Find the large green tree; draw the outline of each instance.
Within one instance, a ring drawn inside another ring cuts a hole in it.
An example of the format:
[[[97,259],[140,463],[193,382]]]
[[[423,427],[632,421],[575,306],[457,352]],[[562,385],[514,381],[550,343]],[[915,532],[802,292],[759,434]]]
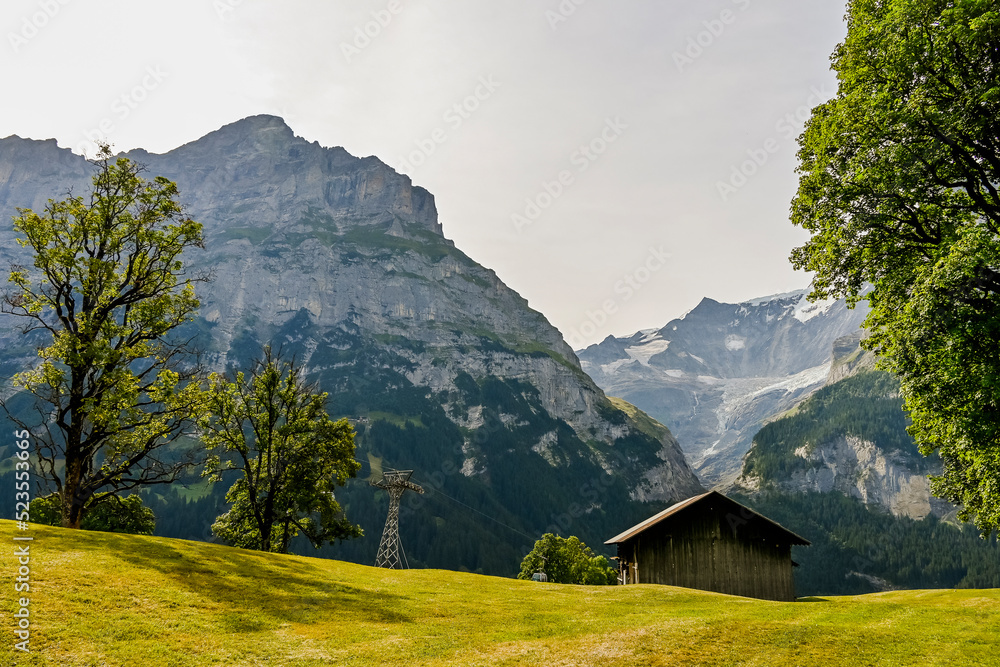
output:
[[[545,572],[548,582],[571,584],[600,585],[612,585],[617,583],[617,574],[604,556],[595,556],[591,549],[574,536],[565,538],[547,532],[535,544],[532,550],[522,561],[519,579],[531,579],[536,572]]]
[[[325,410],[326,395],[303,379],[301,369],[266,348],[262,359],[257,360],[249,374],[239,372],[232,381],[215,373],[210,379],[207,410],[202,420],[203,440],[212,453],[205,472],[218,482],[227,470],[240,471],[226,498],[232,505],[212,526],[214,533],[232,545],[255,550],[287,553],[291,539],[301,532],[317,548],[327,542],[361,536],[361,529],[348,521],[334,495],[334,489],[356,475],[361,466],[354,458],[354,430],[347,420],[332,421]]]
[[[181,436],[197,410],[199,387],[192,381],[196,368],[185,342],[168,339],[172,331],[191,319],[199,303],[181,260],[182,253],[190,247],[203,247],[201,225],[184,215],[175,184],[164,178],[143,179],[141,166],[125,158],[114,158],[105,145],[94,163],[96,170],[89,195],[49,201],[42,213],[20,208],[13,224],[20,244],[31,252],[32,266],[13,266],[2,301],[3,311],[25,321],[24,332],[41,334],[44,342],[38,351],[40,364],[13,377],[14,386],[33,394],[38,418],[12,413],[12,420],[34,431],[39,472],[60,497],[62,526],[78,529],[86,512],[140,486],[172,482],[193,460],[168,446]]]
[[[932,481],[935,494],[964,505],[964,518],[974,518],[983,531],[1000,527],[1000,176],[1000,8],[994,0],[851,0],[848,9],[848,36],[831,57],[839,79],[838,96],[815,109],[800,140],[800,185],[791,207],[792,221],[812,233],[810,240],[791,254],[794,266],[816,272],[813,297],[846,297],[853,303],[865,297],[871,305],[866,346],[879,352],[882,367],[898,375],[912,423],[911,432],[925,454],[940,452],[945,472]]]

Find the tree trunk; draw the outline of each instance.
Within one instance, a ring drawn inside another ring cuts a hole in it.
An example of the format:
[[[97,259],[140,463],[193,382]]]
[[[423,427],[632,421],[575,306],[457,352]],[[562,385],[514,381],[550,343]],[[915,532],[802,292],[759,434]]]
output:
[[[82,494],[81,493],[82,461],[77,460],[67,460],[66,465],[65,479],[62,491],[62,524],[63,528],[79,529],[82,520],[83,510]]]
[[[286,518],[283,523],[284,525],[282,539],[279,550],[279,553],[286,554],[288,553],[288,549],[290,538],[289,534],[290,532],[290,519]]]
[[[82,446],[83,436],[82,412],[84,387],[83,372],[76,368],[72,369],[69,399],[69,410],[70,420],[66,434],[65,463],[65,478],[62,488],[62,526],[66,528],[79,529],[82,518],[84,501],[81,491],[85,467],[84,454]]]
[[[263,511],[263,520],[258,522],[260,537],[260,551],[270,552],[271,533],[273,529],[272,516],[272,512],[273,504],[272,497],[268,494]]]

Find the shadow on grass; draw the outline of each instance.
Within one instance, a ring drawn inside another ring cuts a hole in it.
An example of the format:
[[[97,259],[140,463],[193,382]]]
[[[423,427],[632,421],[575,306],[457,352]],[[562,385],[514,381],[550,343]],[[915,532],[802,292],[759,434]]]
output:
[[[813,596],[809,597],[805,597],[799,598],[798,597],[797,602],[829,602],[829,599]]]
[[[282,562],[280,555],[269,558],[265,553],[193,543],[190,548],[197,553],[193,556],[168,545],[140,542],[134,538],[105,533],[108,548],[119,558],[140,568],[159,572],[184,588],[230,607],[226,624],[236,631],[247,631],[263,625],[260,621],[242,619],[239,610],[261,617],[269,617],[276,623],[308,623],[341,615],[350,619],[384,623],[411,623],[413,618],[398,611],[399,604],[406,596],[385,592],[376,593],[333,581],[329,573],[313,564],[298,562]]]

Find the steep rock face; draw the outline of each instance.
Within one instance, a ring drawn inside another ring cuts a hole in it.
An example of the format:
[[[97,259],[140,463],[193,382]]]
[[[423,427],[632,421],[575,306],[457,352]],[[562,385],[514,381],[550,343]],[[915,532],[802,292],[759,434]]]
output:
[[[861,347],[861,343],[867,333],[862,330],[837,339],[834,343],[832,351],[833,358],[826,384],[830,385],[862,372],[875,370],[876,360],[875,354]]]
[[[932,513],[941,517],[953,510],[952,506],[931,496],[927,473],[914,470],[911,459],[894,452],[885,452],[874,442],[851,436],[841,436],[812,447],[804,446],[794,452],[808,464],[804,469],[794,471],[775,486],[785,492],[795,493],[839,491],[845,495],[857,498],[865,503],[884,507],[894,515],[920,519]],[[738,486],[748,491],[759,491],[763,483],[758,476],[751,474],[740,479]]]
[[[0,200],[3,204],[4,221],[0,228],[6,242],[10,238],[10,216],[16,215],[16,208],[31,208],[40,212],[48,199],[60,199],[70,192],[81,194],[90,184],[91,166],[84,160],[67,150],[58,148],[56,140],[37,141],[13,136],[0,140],[2,155],[0,162]],[[6,244],[0,251],[8,254],[15,248]]]
[[[668,426],[704,482],[721,487],[731,483],[740,472],[741,461],[758,429],[769,417],[787,410],[824,384],[831,370],[831,348],[836,338],[856,332],[867,313],[862,306],[850,311],[842,300],[811,304],[803,291],[728,305],[706,298],[689,313],[658,330],[640,332],[628,338],[611,338],[578,353],[584,369],[607,393],[623,397]]]
[[[860,337],[852,335],[838,340],[833,367],[840,370],[831,376],[838,378],[791,410],[768,424],[756,434],[751,448],[744,460],[741,474],[735,484],[736,488],[751,492],[771,490],[794,494],[836,491],[890,511],[893,515],[921,519],[931,513],[942,518],[955,510],[954,506],[931,496],[928,476],[940,472],[940,462],[936,457],[923,458],[906,430],[908,423],[899,394],[898,382],[889,374],[870,370],[871,358],[857,346]]]
[[[529,534],[572,527],[594,544],[647,511],[645,503],[664,503],[693,495],[702,489],[669,432],[640,428],[641,413],[615,407],[587,375],[557,330],[495,275],[465,255],[443,236],[432,196],[375,158],[355,158],[340,148],[325,148],[298,137],[278,118],[262,116],[242,120],[161,156],[135,150],[128,156],[147,167],[147,176],[164,176],[177,182],[187,213],[204,225],[207,249],[184,258],[193,270],[212,269],[214,281],[197,289],[203,305],[192,330],[215,368],[245,367],[267,341],[293,354],[330,395],[331,411],[358,421],[360,459],[368,462],[367,477],[383,467],[413,468],[434,479],[429,488]],[[18,205],[39,208],[46,198],[65,192],[67,182],[85,192],[91,168],[83,159],[48,143],[11,138],[0,141],[0,190],[5,214]],[[460,563],[463,567],[496,571],[488,552],[508,549],[491,533]],[[22,367],[29,354],[6,320],[1,334],[10,368]],[[0,231],[5,260],[18,259],[9,227]],[[347,490],[344,502],[360,506],[371,490],[357,486]],[[455,567],[454,556],[438,553],[423,562]],[[362,549],[347,555],[363,562],[370,556]],[[431,529],[414,526],[425,542]]]

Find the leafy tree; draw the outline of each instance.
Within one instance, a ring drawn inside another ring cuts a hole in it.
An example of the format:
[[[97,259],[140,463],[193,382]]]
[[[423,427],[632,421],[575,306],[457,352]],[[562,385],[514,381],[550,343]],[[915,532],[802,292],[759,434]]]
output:
[[[92,511],[86,512],[79,528],[86,530],[146,535],[153,535],[156,525],[156,520],[153,510],[143,505],[140,495],[133,494],[124,497],[113,495],[109,496],[106,502],[95,503]],[[62,503],[57,493],[36,499],[31,502],[31,522],[47,525],[61,525],[62,513]]]
[[[105,145],[98,156],[91,194],[49,202],[41,214],[21,208],[13,221],[20,245],[33,253],[32,267],[12,266],[9,281],[14,286],[3,294],[2,311],[25,320],[24,333],[38,332],[46,342],[38,351],[42,363],[14,377],[14,384],[36,398],[37,423],[29,424],[22,414],[10,416],[20,426],[33,429],[41,477],[60,495],[62,526],[78,529],[85,514],[126,491],[148,485],[170,483],[194,460],[167,447],[183,433],[197,409],[199,390],[186,344],[168,340],[166,335],[189,320],[199,305],[191,281],[179,257],[186,248],[203,247],[201,225],[183,215],[175,184],[160,176],[149,182],[141,177],[142,167],[125,158],[114,159]]]
[[[926,456],[938,450],[944,462],[944,473],[932,481],[935,494],[964,505],[963,519],[974,518],[983,532],[1000,526],[1000,175],[1000,14],[993,0],[851,0],[848,11],[848,36],[831,58],[839,79],[838,97],[816,108],[800,140],[800,185],[792,204],[792,221],[812,233],[810,240],[791,254],[795,267],[816,272],[813,297],[847,297],[851,304],[866,297],[873,308],[865,326],[873,333],[864,344],[879,353],[881,368],[897,374],[913,425],[909,430]]]
[[[218,481],[225,470],[238,470],[242,473],[225,496],[233,507],[211,527],[218,536],[234,546],[264,551],[287,553],[290,540],[301,532],[317,548],[327,542],[361,536],[361,530],[347,520],[334,496],[334,488],[355,476],[362,465],[354,459],[354,431],[346,419],[331,421],[324,407],[327,395],[303,380],[301,370],[292,362],[284,362],[266,346],[263,359],[257,360],[248,376],[241,372],[231,381],[215,373],[210,379],[208,410],[202,420],[204,442],[212,452],[205,473]]]
[[[617,583],[617,573],[610,565],[604,556],[595,556],[591,549],[574,536],[567,539],[547,532],[535,544],[533,549],[523,560],[518,578],[530,580],[535,573],[540,571],[546,573],[548,581],[558,583],[596,585],[613,585]]]

